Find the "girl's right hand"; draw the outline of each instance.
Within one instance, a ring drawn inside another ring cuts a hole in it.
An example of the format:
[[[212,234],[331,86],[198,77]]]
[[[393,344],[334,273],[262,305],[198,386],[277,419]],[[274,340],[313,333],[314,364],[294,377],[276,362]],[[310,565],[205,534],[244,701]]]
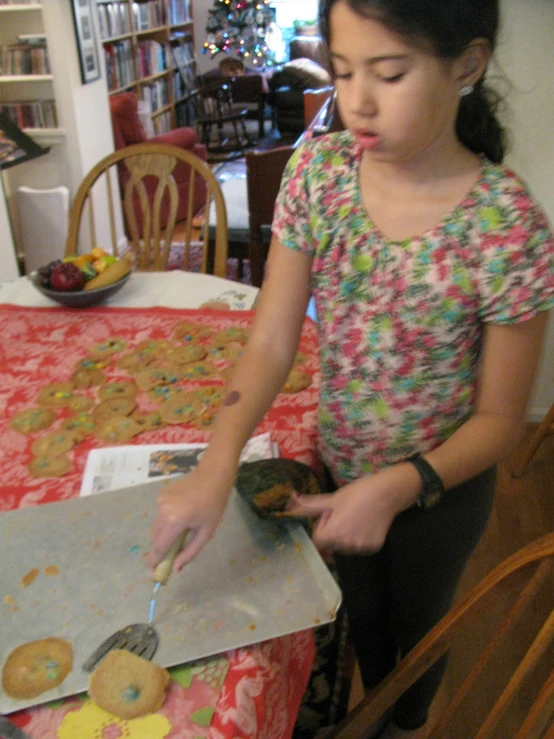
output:
[[[226,474],[214,475],[198,466],[189,474],[169,484],[160,494],[157,504],[157,515],[151,530],[152,547],[147,562],[153,569],[164,557],[176,537],[186,530],[190,532],[184,547],[174,561],[173,571],[178,572],[182,567],[193,559],[213,535],[223,514],[229,494],[234,483],[235,475]]]

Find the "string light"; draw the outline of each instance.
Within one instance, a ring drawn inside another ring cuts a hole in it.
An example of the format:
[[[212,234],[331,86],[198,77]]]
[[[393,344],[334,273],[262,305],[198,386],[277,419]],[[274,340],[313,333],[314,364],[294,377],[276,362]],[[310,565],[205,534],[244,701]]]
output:
[[[214,7],[208,10],[207,39],[202,48],[202,53],[210,53],[212,57],[220,53],[233,53],[242,58],[249,59],[251,63],[258,66],[273,65],[275,52],[265,41],[267,29],[272,22],[272,15],[270,11],[271,0],[216,0]]]

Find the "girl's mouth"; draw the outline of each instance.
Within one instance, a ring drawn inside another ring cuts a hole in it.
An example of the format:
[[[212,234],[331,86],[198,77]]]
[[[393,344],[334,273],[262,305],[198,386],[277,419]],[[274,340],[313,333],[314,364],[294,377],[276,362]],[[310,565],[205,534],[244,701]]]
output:
[[[379,135],[369,132],[364,132],[358,131],[354,133],[359,146],[363,149],[368,149],[368,150],[376,148],[381,142],[381,138]]]

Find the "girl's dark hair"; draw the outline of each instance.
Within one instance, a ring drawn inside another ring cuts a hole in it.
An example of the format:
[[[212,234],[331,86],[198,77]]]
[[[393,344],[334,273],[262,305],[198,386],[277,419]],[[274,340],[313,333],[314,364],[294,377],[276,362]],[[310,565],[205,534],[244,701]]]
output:
[[[476,38],[485,38],[494,52],[499,23],[499,0],[345,0],[350,8],[360,15],[380,21],[391,30],[408,39],[413,43],[430,47],[433,53],[444,59],[456,59]],[[481,79],[471,94],[461,98],[455,130],[460,141],[473,152],[487,156],[493,162],[500,162],[504,159],[506,142],[504,130],[496,116],[501,100],[500,96]],[[329,18],[331,9],[338,0],[320,0],[319,11],[319,22],[322,35],[328,46],[330,41],[330,31]]]

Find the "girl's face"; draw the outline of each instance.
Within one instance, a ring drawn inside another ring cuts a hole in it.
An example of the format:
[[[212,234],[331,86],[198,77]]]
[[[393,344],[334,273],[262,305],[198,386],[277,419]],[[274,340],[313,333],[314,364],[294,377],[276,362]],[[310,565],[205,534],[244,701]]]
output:
[[[362,17],[352,11],[344,0],[339,0],[332,8],[330,16],[330,49],[335,73],[338,104],[343,123],[367,152],[366,156],[387,162],[406,163],[415,160],[420,154],[443,150],[449,153],[456,144],[455,125],[461,84],[458,77],[459,72],[456,62],[447,62],[407,42],[378,21]]]

